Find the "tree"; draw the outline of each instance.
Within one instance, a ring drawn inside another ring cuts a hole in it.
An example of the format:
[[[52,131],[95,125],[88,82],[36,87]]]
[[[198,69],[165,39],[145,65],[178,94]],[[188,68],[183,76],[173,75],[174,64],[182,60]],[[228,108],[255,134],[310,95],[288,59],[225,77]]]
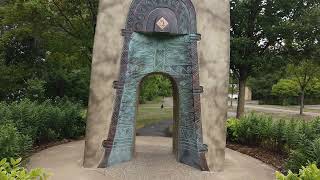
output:
[[[309,60],[302,60],[300,63],[296,64],[289,64],[287,70],[288,76],[292,78],[293,81],[295,81],[299,88],[300,102],[300,115],[304,114],[303,113],[304,107],[304,102],[305,96],[307,89],[311,87],[315,84],[316,84],[316,79],[320,77],[320,66],[317,64]]]
[[[253,99],[258,100],[262,102],[267,102],[270,98],[272,95],[272,88],[275,83],[276,85],[279,80],[280,80],[286,75],[285,72],[286,67],[278,66],[276,66],[276,67],[271,64],[265,64],[264,67],[254,72],[252,76],[248,78],[248,82],[247,85],[251,88],[252,92]]]
[[[231,69],[230,74],[229,85],[230,83],[229,90],[229,94],[231,94],[230,102],[230,106],[233,107],[233,98],[235,93],[238,93],[238,86],[235,84],[239,84],[237,83],[237,79],[235,75],[232,71]]]
[[[28,86],[26,82],[30,80],[37,79],[44,82],[45,86],[45,96],[49,98],[68,96],[77,100],[81,99],[86,103],[88,96],[90,70],[92,55],[93,40],[96,23],[98,0],[66,0],[62,1],[54,0],[6,0],[4,4],[0,8],[0,82],[0,98],[15,100],[27,93]]]
[[[310,93],[316,96],[316,97],[320,97],[320,78],[319,80],[320,77],[316,79],[314,84],[313,85],[311,91],[310,89]]]
[[[165,76],[161,75],[156,74],[158,75],[152,75],[147,77],[143,79],[141,86],[140,93],[140,100],[139,98],[140,103],[142,103],[146,101],[151,101],[155,99],[157,97],[167,97],[172,96],[172,85],[171,81]]]
[[[288,105],[287,99],[289,98],[287,97],[298,96],[299,92],[298,84],[293,80],[289,79],[281,79],[277,84],[273,85],[272,90],[272,94],[275,95],[280,96],[283,100],[282,104],[284,105]]]
[[[288,58],[284,57],[289,53],[293,53],[296,49],[287,47],[293,47],[296,33],[305,34],[310,33],[314,34],[315,27],[318,27],[317,21],[310,21],[310,25],[303,29],[296,28],[295,24],[308,16],[306,14],[318,8],[319,4],[318,0],[289,0],[285,1],[263,0],[231,0],[231,68],[237,75],[239,82],[239,95],[237,113],[237,117],[242,116],[244,112],[245,96],[245,88],[248,77],[252,76],[255,71],[259,71],[261,69],[267,64],[273,64],[274,67],[285,66]],[[309,41],[305,43],[311,44],[315,41]]]

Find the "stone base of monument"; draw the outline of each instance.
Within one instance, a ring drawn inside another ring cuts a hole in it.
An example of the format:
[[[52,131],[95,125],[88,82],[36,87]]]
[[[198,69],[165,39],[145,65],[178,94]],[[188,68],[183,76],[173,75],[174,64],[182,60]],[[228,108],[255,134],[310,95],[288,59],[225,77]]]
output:
[[[245,180],[250,179],[269,180],[274,179],[274,169],[258,160],[234,151],[226,149],[226,158],[224,172],[201,172],[201,171],[177,162],[172,152],[172,139],[160,137],[137,137],[135,158],[129,162],[117,165],[104,169],[87,169],[82,167],[82,162],[84,145],[84,141],[78,141],[53,147],[35,154],[31,158],[28,167],[32,168],[41,167],[46,169],[52,173],[51,180],[159,180],[200,180],[204,179],[211,180]]]

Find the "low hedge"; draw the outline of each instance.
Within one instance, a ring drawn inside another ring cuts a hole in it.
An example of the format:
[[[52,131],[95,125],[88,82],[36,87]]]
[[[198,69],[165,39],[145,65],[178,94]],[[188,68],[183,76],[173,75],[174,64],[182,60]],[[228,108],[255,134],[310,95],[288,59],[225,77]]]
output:
[[[32,141],[30,137],[21,133],[15,128],[13,124],[3,124],[5,125],[0,125],[0,159],[3,157],[17,157],[23,153],[24,152],[28,153],[30,149],[32,145]]]
[[[227,137],[229,141],[245,145],[262,147],[271,151],[283,154],[289,156],[285,167],[297,173],[301,167],[309,164],[309,162],[315,162],[319,167],[320,163],[320,118],[317,118],[311,121],[306,122],[302,120],[298,120],[294,119],[290,120],[281,119],[277,120],[267,116],[254,114],[250,114],[239,119],[229,119],[227,123]]]
[[[9,103],[0,102],[0,158],[13,157],[18,157],[25,154],[34,145],[38,145],[64,139],[70,139],[77,138],[84,135],[85,131],[85,120],[83,114],[83,109],[80,103],[73,103],[67,100],[62,100],[58,99],[54,100],[47,100],[41,103],[35,102],[26,99],[19,102]]]

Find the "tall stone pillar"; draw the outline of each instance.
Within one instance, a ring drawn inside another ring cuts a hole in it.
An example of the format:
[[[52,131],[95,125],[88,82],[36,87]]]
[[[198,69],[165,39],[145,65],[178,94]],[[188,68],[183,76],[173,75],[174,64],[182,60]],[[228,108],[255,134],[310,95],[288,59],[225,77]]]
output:
[[[121,35],[121,29],[123,29],[126,19],[126,14],[128,11],[131,1],[129,0],[100,0],[94,46],[93,54],[91,78],[89,106],[87,118],[87,125],[84,158],[84,167],[93,168],[98,167],[100,161],[103,157],[104,149],[102,145],[103,140],[105,140],[108,134],[113,112],[113,105],[116,91],[113,88],[113,81],[117,80],[120,67],[120,60],[123,42],[123,38]]]
[[[202,35],[202,39],[199,43],[200,78],[200,83],[204,88],[204,92],[201,97],[202,109],[202,120],[204,143],[208,145],[207,162],[211,171],[219,171],[223,170],[224,165],[226,138],[226,128],[225,124],[227,117],[227,99],[229,79],[229,73],[230,33],[230,17],[229,13],[230,9],[229,4],[229,0],[192,0],[196,8],[198,21],[198,32]]]

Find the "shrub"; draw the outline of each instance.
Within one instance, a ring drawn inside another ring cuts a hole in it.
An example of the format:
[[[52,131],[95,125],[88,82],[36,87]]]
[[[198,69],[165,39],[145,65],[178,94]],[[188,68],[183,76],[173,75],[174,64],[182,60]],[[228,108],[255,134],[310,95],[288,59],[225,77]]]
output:
[[[286,142],[285,140],[286,124],[285,120],[281,119],[273,122],[271,134],[273,145],[272,150],[278,152],[282,152],[284,151],[284,147]]]
[[[288,148],[287,152],[291,150],[289,149],[293,149],[297,148],[297,146],[299,142],[300,135],[299,128],[301,125],[302,121],[297,120],[293,119],[289,121],[288,121],[286,126],[285,133],[285,141],[287,144],[287,148]]]
[[[315,164],[312,164],[306,167],[302,167],[304,168],[300,169],[298,174],[295,174],[291,171],[290,170],[287,176],[286,176],[279,172],[276,172],[276,176],[277,180],[319,180],[320,178],[320,171]]]
[[[72,103],[66,100],[47,100],[41,103],[35,102],[25,99],[20,102],[16,102],[9,104],[2,103],[0,106],[4,108],[4,110],[0,110],[0,124],[5,124],[9,123],[14,124],[18,131],[22,133],[31,137],[34,143],[36,144],[59,140],[66,138],[76,138],[80,136],[84,135],[85,129],[85,122],[84,118],[82,114],[82,109],[81,104],[77,103]]]
[[[0,162],[0,179],[3,180],[37,180],[39,179],[44,180],[48,179],[49,175],[49,174],[44,171],[45,170],[39,168],[28,171],[24,168],[20,167],[21,158],[16,160],[15,160],[11,158],[9,163],[8,161],[7,163],[7,159],[2,159]]]
[[[240,123],[238,124],[237,129],[238,138],[239,142],[243,144],[254,145],[259,145],[261,141],[260,140],[261,136],[260,131],[260,118],[255,114],[251,114],[249,115],[244,117],[240,119]]]
[[[294,150],[292,150],[289,156],[288,160],[286,164],[286,168],[291,170],[294,172],[298,172],[300,167],[303,166],[307,165],[310,163],[308,162],[313,162],[317,165],[319,166],[320,164],[320,137],[316,139],[312,141],[313,140],[304,139],[304,138],[301,140],[298,148]]]
[[[46,81],[35,78],[36,79],[31,79],[27,80],[26,85],[26,89],[25,96],[30,99],[33,100],[44,100],[45,94],[45,89]]]
[[[267,116],[263,116],[252,113],[246,116],[245,116],[239,120],[237,119],[229,119],[227,122],[228,139],[234,142],[237,142],[246,145],[252,145],[256,146],[261,145],[269,146],[273,134],[271,133],[275,130],[274,129],[272,118]]]
[[[239,120],[235,118],[230,118],[232,119],[228,119],[227,124],[227,139],[228,139],[233,142],[236,142],[238,139],[238,131],[237,131],[239,123]]]
[[[282,97],[283,100],[282,105],[288,105],[288,97],[297,96],[298,96],[299,92],[299,87],[297,83],[293,80],[287,79],[281,79],[277,84],[273,85],[272,90],[272,94],[275,95]]]
[[[31,149],[32,143],[31,139],[29,136],[21,134],[12,124],[7,124],[3,125],[0,125],[0,159],[7,157],[18,157],[26,153]]]
[[[314,162],[318,165],[320,165],[320,118],[314,119],[316,120],[306,122],[302,120],[282,120],[284,119],[275,120],[268,116],[254,114],[250,114],[239,119],[229,119],[227,122],[227,137],[229,141],[251,146],[259,146],[265,149],[283,154],[284,155],[288,156],[286,168],[294,172],[298,172],[301,166],[306,166],[310,162]]]

